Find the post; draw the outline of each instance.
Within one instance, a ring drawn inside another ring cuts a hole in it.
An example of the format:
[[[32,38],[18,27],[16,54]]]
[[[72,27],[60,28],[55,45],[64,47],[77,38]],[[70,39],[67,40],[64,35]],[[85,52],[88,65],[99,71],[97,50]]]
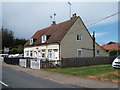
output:
[[[72,3],[68,2],[69,6],[69,11],[70,17],[71,19],[71,4]]]
[[[93,31],[93,57],[95,57],[95,31]]]

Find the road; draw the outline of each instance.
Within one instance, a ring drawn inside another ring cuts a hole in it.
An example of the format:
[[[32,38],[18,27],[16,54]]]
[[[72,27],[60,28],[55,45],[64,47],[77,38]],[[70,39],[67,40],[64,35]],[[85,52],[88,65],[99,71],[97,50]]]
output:
[[[30,75],[24,72],[17,71],[7,67],[3,66],[2,69],[2,84],[3,88],[75,88],[75,87],[68,85],[63,84],[54,82],[49,80],[44,79]]]

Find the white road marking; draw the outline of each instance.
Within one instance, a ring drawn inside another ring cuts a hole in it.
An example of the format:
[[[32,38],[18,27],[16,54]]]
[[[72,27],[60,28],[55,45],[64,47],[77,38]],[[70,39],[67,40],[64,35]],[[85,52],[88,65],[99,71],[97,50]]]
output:
[[[8,85],[1,81],[0,82],[0,83],[7,87],[8,87]]]

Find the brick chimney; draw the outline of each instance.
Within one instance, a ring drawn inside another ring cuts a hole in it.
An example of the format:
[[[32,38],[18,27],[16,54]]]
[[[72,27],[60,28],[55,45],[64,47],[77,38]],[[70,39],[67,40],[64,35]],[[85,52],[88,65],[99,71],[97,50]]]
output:
[[[72,17],[76,17],[76,13],[74,13],[73,12]]]

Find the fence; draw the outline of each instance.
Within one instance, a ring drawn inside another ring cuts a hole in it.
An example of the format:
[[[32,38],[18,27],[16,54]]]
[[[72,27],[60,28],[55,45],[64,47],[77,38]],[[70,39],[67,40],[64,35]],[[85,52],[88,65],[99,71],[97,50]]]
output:
[[[4,60],[4,62],[8,63],[6,64],[18,65],[19,65],[19,59],[21,58],[9,58],[5,57]]]
[[[40,69],[40,60],[38,59],[30,59],[30,68],[35,69]]]
[[[23,67],[27,67],[27,59],[19,59],[19,65]]]
[[[47,60],[45,61],[41,60],[41,68],[54,68],[61,67],[61,60]]]
[[[4,58],[4,62],[8,63],[6,64],[19,65],[23,67],[26,67],[34,69],[49,68],[55,68],[59,67],[63,68],[70,67],[80,67],[84,66],[97,65],[111,64],[112,62],[115,58],[116,57],[84,57],[80,58],[62,58],[62,60],[47,60],[28,58]]]
[[[94,65],[98,65],[111,64],[112,62],[115,58],[116,57],[83,57],[81,58],[63,58],[61,62],[62,65],[61,66],[62,68],[71,67],[76,67],[87,66]]]

